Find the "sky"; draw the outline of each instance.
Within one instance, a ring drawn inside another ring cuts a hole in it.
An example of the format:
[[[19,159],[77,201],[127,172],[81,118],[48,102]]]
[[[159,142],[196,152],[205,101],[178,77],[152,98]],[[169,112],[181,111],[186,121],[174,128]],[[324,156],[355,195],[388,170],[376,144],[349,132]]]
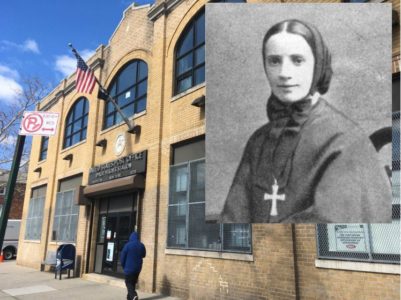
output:
[[[7,0],[0,2],[0,111],[6,111],[9,106],[18,101],[17,93],[22,89],[22,78],[38,77],[47,86],[52,89],[59,84],[61,80],[75,71],[76,61],[67,44],[71,42],[85,60],[90,57],[100,44],[107,45],[110,38],[122,18],[124,10],[135,1],[131,0],[37,0],[33,1],[27,0]],[[135,0],[138,5],[153,3],[153,0]],[[9,137],[7,143],[15,142],[15,137]]]

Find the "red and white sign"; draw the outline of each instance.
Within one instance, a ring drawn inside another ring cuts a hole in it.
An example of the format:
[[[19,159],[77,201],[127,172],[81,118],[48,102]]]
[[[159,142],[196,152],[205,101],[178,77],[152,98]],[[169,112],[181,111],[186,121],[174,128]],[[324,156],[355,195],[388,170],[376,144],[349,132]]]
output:
[[[24,112],[24,113],[19,134],[22,135],[34,135],[51,136],[55,135],[58,123],[59,113],[44,112],[36,111],[31,112]]]

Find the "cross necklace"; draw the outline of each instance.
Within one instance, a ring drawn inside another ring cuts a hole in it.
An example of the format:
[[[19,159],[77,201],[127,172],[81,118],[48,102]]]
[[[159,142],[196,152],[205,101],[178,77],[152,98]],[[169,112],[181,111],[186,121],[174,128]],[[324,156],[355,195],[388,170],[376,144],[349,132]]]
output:
[[[279,186],[276,179],[274,177],[274,183],[272,186],[272,194],[265,193],[264,195],[264,199],[262,200],[272,200],[272,204],[270,214],[272,216],[276,216],[278,215],[277,206],[277,200],[284,201],[285,201],[285,194],[278,194]]]

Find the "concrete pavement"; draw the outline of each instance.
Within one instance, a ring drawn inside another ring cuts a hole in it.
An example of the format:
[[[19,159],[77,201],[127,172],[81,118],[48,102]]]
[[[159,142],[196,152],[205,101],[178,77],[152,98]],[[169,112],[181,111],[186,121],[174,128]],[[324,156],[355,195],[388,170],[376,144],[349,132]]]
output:
[[[111,277],[95,274],[89,274],[82,278],[72,278],[68,279],[66,274],[62,276],[62,280],[54,279],[54,273],[48,272],[42,272],[29,268],[17,266],[15,260],[0,262],[0,300],[19,299],[53,299],[57,300],[60,299],[76,300],[83,299],[87,300],[96,299],[119,299],[123,300],[126,299],[126,290],[123,280]],[[139,299],[156,300],[156,299],[171,300],[178,300],[178,298],[154,294],[145,293],[138,291]]]

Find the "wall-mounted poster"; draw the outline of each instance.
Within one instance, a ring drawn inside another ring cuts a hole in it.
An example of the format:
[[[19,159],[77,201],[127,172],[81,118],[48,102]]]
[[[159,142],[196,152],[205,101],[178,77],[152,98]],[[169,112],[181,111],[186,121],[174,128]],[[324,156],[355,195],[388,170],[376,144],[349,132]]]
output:
[[[339,224],[337,225],[328,225],[330,230],[333,226],[335,239],[330,240],[330,244],[329,251],[362,252],[367,252],[367,243],[366,236],[367,230],[365,230],[365,225],[361,224]]]
[[[241,4],[217,4],[206,5],[206,103],[206,220],[225,223],[391,223],[391,186],[385,167],[371,138],[373,134],[384,128],[391,128],[391,37],[391,4]],[[391,150],[385,158],[385,165],[391,165]]]
[[[114,251],[114,242],[109,242],[108,241],[107,246],[106,261],[112,262],[113,261]]]

